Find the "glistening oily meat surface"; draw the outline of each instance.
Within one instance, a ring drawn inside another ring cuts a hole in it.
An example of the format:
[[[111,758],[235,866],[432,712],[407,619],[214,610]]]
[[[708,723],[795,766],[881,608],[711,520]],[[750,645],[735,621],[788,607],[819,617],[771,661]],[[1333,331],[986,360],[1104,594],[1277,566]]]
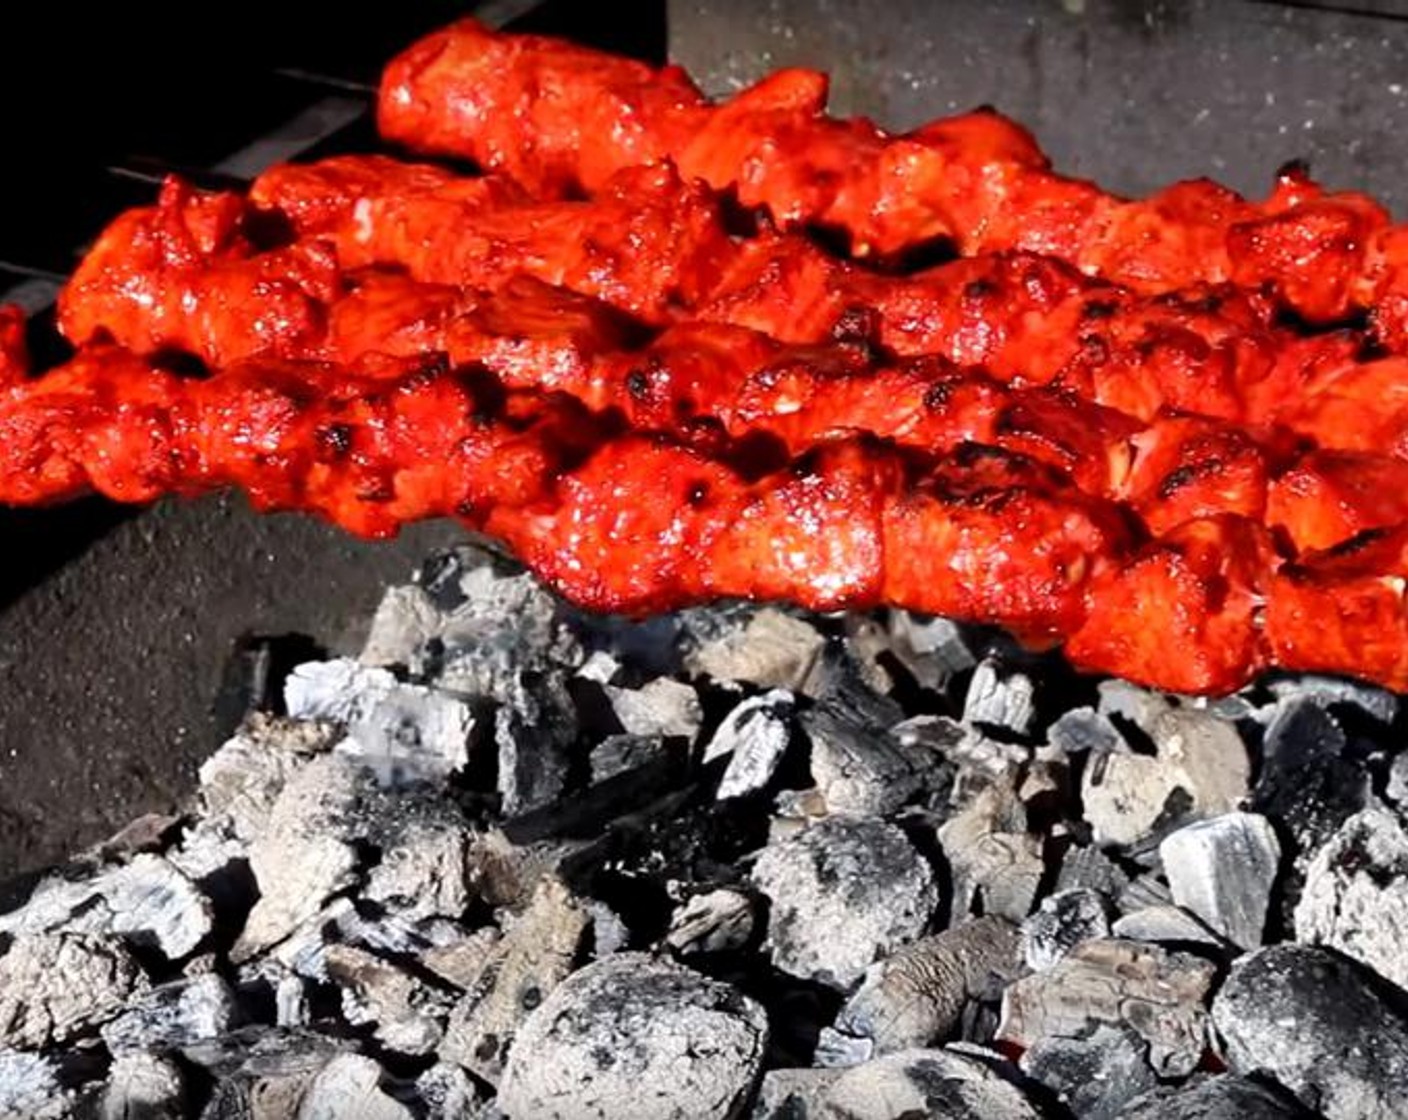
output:
[[[824,116],[824,78],[782,72],[720,107],[710,105],[684,76],[548,40],[496,35],[462,22],[414,47],[387,69],[380,118],[392,140],[477,160],[482,177],[376,155],[270,169],[245,196],[168,181],[153,204],[121,215],[99,239],[62,296],[58,323],[77,355],[39,376],[25,373],[22,320],[0,311],[0,502],[37,505],[95,490],[127,502],[237,485],[262,509],[308,509],[364,536],[387,536],[415,518],[451,516],[500,538],[561,593],[590,608],[643,613],[722,596],[782,599],[825,610],[888,604],[1002,625],[1033,645],[1063,644],[1074,664],[1186,693],[1228,692],[1268,666],[1347,672],[1408,689],[1408,362],[1395,327],[1395,231],[1371,200],[1325,194],[1292,169],[1261,204],[1200,182],[1131,203],[1054,174],[1028,135],[992,113],[941,121],[903,137]],[[964,255],[922,270],[903,268],[904,254],[942,235]],[[855,260],[838,257],[809,235],[819,225],[847,233]]]
[[[865,119],[840,120],[826,115],[827,76],[797,69],[778,71],[720,104],[709,103],[673,66],[661,70],[549,39],[495,33],[465,19],[421,40],[390,63],[383,77],[378,120],[385,137],[415,150],[471,158],[487,169],[503,171],[539,193],[595,192],[619,169],[652,158],[671,158],[684,175],[736,194],[743,206],[765,208],[780,225],[823,227],[845,236],[856,256],[894,257],[945,237],[965,256],[1019,248],[1053,256],[1142,292],[1173,291],[1208,281],[1273,292],[1278,302],[1310,322],[1332,322],[1356,308],[1372,311],[1381,341],[1399,350],[1408,342],[1408,231],[1391,225],[1386,211],[1361,193],[1326,193],[1295,166],[1285,169],[1269,199],[1255,204],[1208,180],[1179,183],[1145,200],[1126,200],[1054,172],[1029,133],[1010,120],[988,111],[938,120],[905,134],[890,134]]]

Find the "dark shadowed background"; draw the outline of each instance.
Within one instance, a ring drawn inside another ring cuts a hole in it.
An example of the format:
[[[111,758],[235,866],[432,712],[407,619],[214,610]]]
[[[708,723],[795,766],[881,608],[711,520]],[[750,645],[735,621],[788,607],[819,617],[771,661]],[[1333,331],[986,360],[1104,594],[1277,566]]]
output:
[[[1280,163],[1302,157],[1331,185],[1365,188],[1408,213],[1408,3],[1294,4],[1241,0],[903,0],[885,4],[846,0],[709,0],[587,4],[563,1],[539,6],[518,24],[656,58],[668,48],[713,93],[727,93],[779,64],[811,65],[833,71],[835,106],[899,127],[984,102],[1029,124],[1061,167],[1127,192],[1145,192],[1176,178],[1208,173],[1252,194],[1263,190]],[[452,525],[420,526],[395,543],[360,543],[302,517],[253,517],[239,500],[221,498],[136,512],[95,501],[53,511],[0,511],[0,875],[36,866],[99,838],[141,811],[172,806],[190,788],[196,765],[217,744],[221,682],[243,636],[298,633],[334,650],[353,649],[384,582],[402,578],[427,551],[459,536]],[[231,9],[165,5],[25,5],[0,35],[0,106],[4,106],[4,207],[0,207],[0,294],[36,271],[65,273],[79,248],[118,207],[150,199],[152,184],[130,175],[156,166],[207,168],[328,95],[332,87],[277,74],[290,67],[356,82],[373,81],[380,61],[416,34],[476,5],[434,0],[380,6],[252,1]],[[368,131],[354,123],[324,149],[365,145]]]

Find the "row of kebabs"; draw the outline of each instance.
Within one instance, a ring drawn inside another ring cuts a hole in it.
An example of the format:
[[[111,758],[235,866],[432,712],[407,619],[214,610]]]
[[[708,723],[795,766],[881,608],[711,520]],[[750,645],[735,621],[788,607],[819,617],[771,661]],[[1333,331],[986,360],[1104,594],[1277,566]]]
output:
[[[59,307],[77,358],[52,372],[25,376],[16,317],[0,317],[0,502],[51,502],[94,488],[124,501],[238,485],[262,508],[308,508],[362,534],[385,535],[412,518],[452,515],[499,536],[568,597],[600,609],[656,611],[709,596],[789,599],[821,610],[881,602],[1004,625],[1033,643],[1063,642],[1074,663],[1180,691],[1218,692],[1272,664],[1352,673],[1408,688],[1408,359],[1396,356],[1388,251],[1395,240],[1376,208],[1356,196],[1324,198],[1298,175],[1247,222],[1227,229],[1222,257],[1206,256],[1210,212],[1195,208],[1195,229],[1161,203],[1122,203],[1055,177],[1017,129],[989,113],[920,131],[948,156],[928,160],[867,125],[819,117],[806,98],[760,108],[759,94],[713,110],[673,70],[659,72],[545,40],[493,36],[464,23],[414,48],[387,71],[382,123],[395,138],[468,156],[505,173],[469,178],[380,156],[285,167],[266,173],[247,196],[198,192],[177,181],[107,231],[74,275]],[[890,256],[937,231],[977,254],[910,275],[885,274],[830,256],[800,232],[776,228],[823,221]],[[1002,209],[1032,203],[1035,181],[1065,186],[1123,219],[1033,209],[1003,244]],[[885,180],[947,168],[943,182],[913,178],[897,195],[910,207],[854,208],[865,169]],[[1293,331],[1283,313],[1334,319],[1354,304],[1376,312],[1375,331]],[[714,121],[753,98],[727,135],[742,157],[691,168]],[[740,237],[729,206],[680,166],[713,181],[733,174],[740,201],[771,217]],[[1306,254],[1306,227],[1341,212],[1367,224]],[[1297,251],[1303,271],[1237,285],[1248,261],[1287,262]],[[1110,230],[1140,213],[1120,266],[1086,253],[1120,244]],[[1046,224],[1067,240],[1037,254],[1022,238]],[[806,77],[783,75],[764,87],[790,89]]]

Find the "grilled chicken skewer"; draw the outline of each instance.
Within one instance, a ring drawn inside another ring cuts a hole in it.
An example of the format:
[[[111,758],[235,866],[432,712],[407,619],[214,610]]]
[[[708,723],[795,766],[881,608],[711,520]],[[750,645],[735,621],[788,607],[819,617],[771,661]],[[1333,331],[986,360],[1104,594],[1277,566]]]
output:
[[[379,229],[396,239],[416,223],[420,200],[437,207],[465,205],[466,183],[443,172],[373,157],[271,172],[262,193],[287,209],[252,212],[232,196],[203,195],[173,181],[156,207],[123,216],[100,241],[63,300],[69,331],[105,332],[145,352],[189,342],[212,367],[266,348],[279,357],[330,361],[371,371],[367,357],[445,354],[455,365],[482,364],[511,386],[566,391],[594,409],[618,408],[635,427],[658,430],[716,420],[735,439],[757,432],[781,439],[792,455],[835,435],[861,431],[931,451],[971,440],[1021,451],[1068,472],[1084,490],[1129,503],[1156,534],[1186,519],[1230,512],[1262,520],[1271,486],[1273,526],[1282,526],[1294,547],[1323,547],[1404,517],[1406,498],[1345,485],[1343,462],[1314,463],[1273,485],[1272,474],[1294,458],[1290,441],[1270,428],[1261,442],[1216,419],[1168,416],[1159,410],[1166,396],[1237,416],[1249,409],[1231,389],[1237,364],[1262,376],[1249,387],[1253,402],[1272,401],[1268,385],[1293,394],[1293,379],[1337,348],[1353,363],[1340,339],[1288,346],[1289,361],[1274,349],[1290,337],[1259,326],[1259,307],[1233,295],[1196,301],[1131,300],[1116,290],[1096,304],[1077,288],[1045,316],[1064,326],[1073,314],[1091,331],[1055,380],[1094,389],[1094,397],[1130,405],[1142,421],[1084,402],[1068,390],[1012,390],[980,372],[957,370],[942,358],[878,361],[867,352],[876,317],[851,309],[853,345],[792,350],[759,333],[721,323],[680,323],[643,348],[630,344],[634,326],[601,302],[517,276],[478,296],[381,272],[341,274],[334,259],[346,252],[356,264],[375,263]],[[1009,259],[961,263],[962,273],[926,290],[938,301],[959,286],[959,304],[940,305],[934,320],[950,322],[950,349],[1039,369],[1049,261]],[[712,301],[721,319],[767,320],[793,285],[750,282]],[[306,228],[308,240],[257,253],[241,230],[273,216]],[[1015,292],[1015,310],[976,321],[962,308],[976,282],[987,290]],[[1126,352],[1113,370],[1084,363],[1094,350]],[[1347,377],[1339,364],[1314,374],[1339,389]],[[898,321],[922,321],[925,305],[915,300]],[[1342,430],[1299,417],[1301,431]],[[1370,377],[1363,407],[1383,397]],[[1279,405],[1317,419],[1314,407]],[[1015,340],[1005,348],[991,342],[1005,333]]]
[[[1132,551],[1122,519],[1111,504],[1079,494],[1047,467],[1011,452],[966,443],[947,456],[914,458],[861,438],[836,441],[755,477],[737,447],[703,447],[618,429],[562,395],[506,391],[485,379],[410,367],[372,379],[333,367],[250,362],[202,379],[184,379],[115,347],[95,347],[43,377],[12,384],[0,398],[0,501],[23,505],[70,498],[91,488],[127,502],[239,485],[260,508],[306,508],[364,535],[389,535],[405,520],[450,514],[502,538],[547,582],[578,603],[600,610],[654,611],[725,595],[789,600],[820,610],[888,604],[999,624],[1041,644],[1063,641],[1074,664],[1187,693],[1229,691],[1269,664],[1357,673],[1399,689],[1408,684],[1403,654],[1402,585],[1408,570],[1402,529],[1364,536],[1357,545],[1280,568],[1265,530],[1233,514],[1191,520]]]
[[[933,354],[1027,384],[1055,383],[1147,420],[1165,405],[1231,419],[1258,421],[1296,393],[1306,367],[1332,357],[1350,361],[1339,339],[1328,337],[1287,345],[1292,336],[1273,327],[1269,304],[1229,288],[1150,297],[1090,282],[1050,258],[1021,253],[962,260],[909,277],[879,276],[828,258],[800,237],[768,236],[742,243],[729,239],[705,202],[664,171],[617,184],[621,196],[609,201],[523,206],[502,201],[485,183],[386,160],[345,160],[269,173],[254,189],[255,208],[232,195],[204,195],[173,179],[155,207],[128,212],[103,234],[63,295],[60,324],[74,343],[107,336],[142,352],[168,348],[190,351],[213,366],[256,355],[302,357],[327,331],[328,305],[343,293],[339,278],[362,265],[395,265],[421,281],[490,292],[520,273],[588,295],[630,317],[619,324],[624,335],[688,318],[742,325],[788,342],[809,343],[858,332],[884,350],[902,356]],[[259,252],[253,237],[266,226],[291,227],[300,236]],[[687,214],[692,234],[674,227]]]
[[[940,120],[898,136],[862,119],[840,120],[826,115],[826,75],[797,69],[779,71],[723,103],[711,104],[676,66],[660,69],[549,38],[496,33],[465,19],[420,40],[391,62],[383,75],[377,120],[386,138],[419,151],[462,156],[519,180],[538,196],[597,191],[621,168],[671,159],[686,177],[735,194],[744,206],[766,209],[781,225],[821,227],[845,234],[855,255],[895,256],[939,238],[950,239],[964,256],[1015,249],[1054,255],[1087,272],[1145,293],[1223,282],[1274,293],[1279,303],[1310,322],[1336,322],[1357,309],[1373,309],[1381,340],[1396,350],[1408,345],[1408,230],[1392,227],[1387,211],[1362,194],[1324,192],[1298,168],[1285,169],[1269,199],[1255,204],[1208,180],[1179,183],[1145,200],[1123,200],[1088,182],[1057,175],[1026,130],[992,111]]]

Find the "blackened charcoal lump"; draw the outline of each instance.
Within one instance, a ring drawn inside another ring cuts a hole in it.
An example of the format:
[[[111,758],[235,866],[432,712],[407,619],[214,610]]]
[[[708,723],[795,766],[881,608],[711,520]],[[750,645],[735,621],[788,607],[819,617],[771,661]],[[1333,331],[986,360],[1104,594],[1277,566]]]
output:
[[[499,1088],[498,1107],[509,1116],[576,1118],[727,1118],[737,1115],[749,1096],[762,1067],[768,1037],[767,1018],[762,1007],[733,988],[672,963],[637,954],[620,954],[578,970],[532,1010],[519,1030]]]
[[[1267,1074],[1329,1120],[1382,1120],[1403,1115],[1403,1102],[1408,1096],[1408,1022],[1402,1014],[1401,993],[1382,987],[1369,970],[1324,948],[1286,944],[1258,949],[1236,962],[1213,1003],[1212,1014],[1230,1069],[1241,1074]]]
[[[938,904],[938,888],[933,871],[899,828],[867,817],[829,817],[765,849],[754,864],[751,881],[770,903],[767,943],[775,966],[789,974],[845,990],[855,984],[872,962],[925,932]]]

